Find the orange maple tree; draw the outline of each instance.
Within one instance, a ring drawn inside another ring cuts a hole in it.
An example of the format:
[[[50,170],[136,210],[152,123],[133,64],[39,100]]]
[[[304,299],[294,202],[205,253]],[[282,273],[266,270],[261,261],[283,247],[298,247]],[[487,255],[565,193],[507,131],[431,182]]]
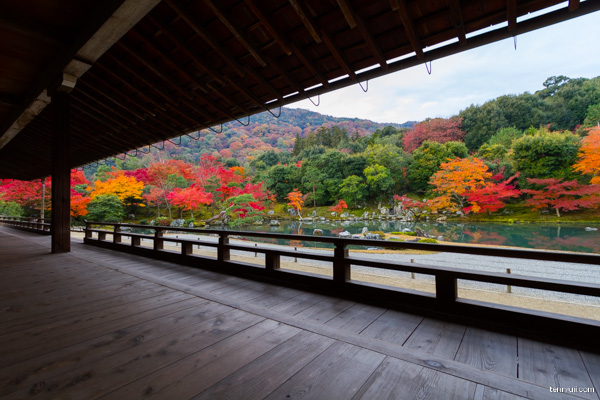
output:
[[[445,209],[451,211],[458,211],[466,208],[468,201],[465,194],[490,185],[487,181],[493,176],[481,159],[475,158],[456,158],[440,165],[440,170],[431,177],[430,182],[434,187],[433,192],[439,195],[428,203],[429,207],[434,211]],[[479,210],[472,210],[476,212]]]
[[[97,180],[94,185],[94,188],[89,196],[93,199],[99,195],[114,194],[122,201],[124,205],[134,205],[145,206],[137,201],[142,199],[141,195],[144,188],[144,184],[133,177],[128,177],[123,175],[119,175],[114,178],[109,179],[104,182]]]
[[[299,217],[301,217],[301,213],[302,207],[304,203],[304,199],[302,194],[296,187],[296,189],[288,194],[286,198],[289,200],[288,206],[289,206],[297,210]]]
[[[583,174],[589,174],[593,176],[590,182],[592,184],[600,184],[600,127],[594,127],[589,132],[588,136],[582,140],[582,145],[579,150],[579,161],[572,167],[577,171],[581,172]]]

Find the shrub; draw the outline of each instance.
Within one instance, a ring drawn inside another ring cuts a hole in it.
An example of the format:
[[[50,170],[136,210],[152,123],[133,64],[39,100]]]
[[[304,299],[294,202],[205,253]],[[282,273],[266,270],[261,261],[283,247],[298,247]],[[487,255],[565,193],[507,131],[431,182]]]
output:
[[[373,234],[377,234],[379,235],[381,239],[385,239],[386,236],[384,232],[380,231],[370,231],[367,233]]]
[[[172,219],[165,217],[160,217],[155,220],[155,224],[159,226],[170,226]]]
[[[422,239],[420,239],[419,238],[418,243],[437,243],[439,242],[435,239],[431,238],[426,238]]]
[[[195,222],[193,218],[189,218],[191,219],[185,219],[184,222],[184,227],[188,227],[190,223],[194,223],[195,226]]]
[[[140,225],[148,225],[149,223],[149,221],[145,219],[141,219],[139,222]]]

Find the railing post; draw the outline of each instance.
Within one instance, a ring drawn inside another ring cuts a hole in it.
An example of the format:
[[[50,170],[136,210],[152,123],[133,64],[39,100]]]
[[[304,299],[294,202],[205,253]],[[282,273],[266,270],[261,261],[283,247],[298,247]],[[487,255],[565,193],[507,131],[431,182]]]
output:
[[[217,258],[219,262],[223,262],[231,260],[230,259],[230,250],[229,248],[225,248],[224,246],[229,244],[229,237],[227,233],[219,233],[219,239],[217,251]]]
[[[153,247],[155,251],[159,250],[163,250],[164,246],[163,234],[163,230],[159,228],[155,228],[155,232],[154,239]]]
[[[113,243],[120,243],[122,239],[122,235],[120,234],[121,230],[120,224],[116,224],[114,225],[113,238]]]
[[[181,254],[184,255],[188,255],[193,254],[193,244],[188,242],[181,242]]]
[[[265,253],[265,266],[266,270],[272,271],[281,269],[280,268],[280,256],[278,253],[274,253],[274,252],[269,251]]]
[[[85,221],[85,233],[84,235],[86,239],[91,239],[92,237],[91,227],[91,223],[86,220]]]
[[[439,272],[435,275],[436,291],[436,297],[441,307],[452,307],[456,300],[458,295],[457,290],[457,280],[455,275],[451,273],[443,272]]]
[[[334,243],[335,247],[334,251],[333,274],[333,281],[336,283],[345,283],[351,279],[350,264],[345,260],[348,256],[348,251],[347,246],[345,242],[341,240],[336,240]]]

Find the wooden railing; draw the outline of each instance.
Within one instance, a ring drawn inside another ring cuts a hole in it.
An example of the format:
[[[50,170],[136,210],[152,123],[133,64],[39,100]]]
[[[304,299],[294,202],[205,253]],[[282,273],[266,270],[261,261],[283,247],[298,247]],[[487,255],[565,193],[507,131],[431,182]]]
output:
[[[11,227],[35,232],[45,234],[50,234],[51,229],[50,225],[50,220],[48,219],[26,217],[4,216],[0,216],[0,224]]]
[[[457,282],[463,280],[489,283],[589,296],[600,297],[600,284],[576,282],[500,273],[476,271],[411,263],[377,261],[349,256],[348,246],[376,246],[395,249],[411,249],[450,253],[459,253],[501,257],[589,264],[591,268],[600,268],[600,256],[593,254],[569,253],[407,242],[384,241],[252,232],[183,228],[108,223],[86,222],[84,243],[106,247],[212,270],[281,282],[289,286],[307,288],[378,303],[383,302],[397,305],[402,308],[423,310],[434,314],[447,316],[528,331],[564,334],[567,327],[569,334],[577,334],[580,340],[600,337],[600,321],[573,317],[459,298]],[[401,271],[431,275],[435,281],[435,294],[355,281],[351,279],[352,269],[354,265],[386,270]],[[290,241],[313,242],[333,246],[331,254],[318,254],[306,251],[293,251],[291,247],[267,246],[256,243],[230,243],[231,236],[236,237]],[[280,267],[282,257],[289,257],[329,262],[333,265],[331,277],[291,271]],[[231,250],[264,254],[264,265],[260,266],[231,260]],[[193,254],[192,246],[204,246],[216,248],[216,258]],[[163,235],[168,231],[200,235],[192,239]],[[176,243],[177,251],[165,249],[165,242]],[[127,231],[136,228],[152,232],[144,234]],[[152,247],[142,246],[142,240],[152,241]],[[218,236],[212,239],[205,235]],[[122,238],[130,238],[126,243]]]

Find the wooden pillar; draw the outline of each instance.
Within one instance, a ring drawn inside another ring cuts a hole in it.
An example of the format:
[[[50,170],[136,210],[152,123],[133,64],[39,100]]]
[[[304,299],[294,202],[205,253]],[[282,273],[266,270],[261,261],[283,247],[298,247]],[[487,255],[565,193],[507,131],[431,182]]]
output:
[[[51,253],[62,253],[70,251],[70,148],[69,93],[75,83],[75,78],[64,75],[48,90],[52,100],[51,104],[53,129],[52,136],[52,182],[51,193],[52,197],[51,242]]]

